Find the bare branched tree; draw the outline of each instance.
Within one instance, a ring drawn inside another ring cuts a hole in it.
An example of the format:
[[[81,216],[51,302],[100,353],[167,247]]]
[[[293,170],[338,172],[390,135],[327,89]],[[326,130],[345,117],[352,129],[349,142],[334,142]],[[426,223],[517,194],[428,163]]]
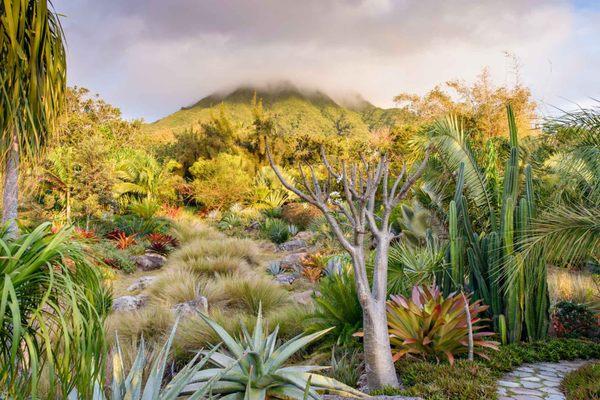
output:
[[[342,247],[348,252],[352,260],[356,287],[363,314],[364,350],[368,385],[371,390],[387,386],[398,387],[398,382],[391,353],[386,314],[388,259],[389,245],[396,235],[391,231],[390,218],[392,211],[406,195],[424,171],[429,155],[429,149],[426,153],[424,159],[411,175],[407,176],[407,166],[403,165],[401,172],[394,177],[390,177],[389,159],[383,153],[376,162],[369,162],[362,156],[359,163],[351,165],[341,162],[337,170],[329,162],[323,150],[321,151],[322,161],[328,173],[328,179],[324,182],[319,182],[312,166],[298,167],[302,182],[296,187],[287,181],[273,161],[269,148],[267,154],[271,166],[283,185],[303,200],[315,206],[321,211]],[[367,275],[366,258],[371,247],[370,236],[374,242],[374,261],[371,285]],[[343,188],[343,194],[339,195],[331,191],[333,179]],[[341,223],[347,223],[352,229],[352,233],[345,236]]]

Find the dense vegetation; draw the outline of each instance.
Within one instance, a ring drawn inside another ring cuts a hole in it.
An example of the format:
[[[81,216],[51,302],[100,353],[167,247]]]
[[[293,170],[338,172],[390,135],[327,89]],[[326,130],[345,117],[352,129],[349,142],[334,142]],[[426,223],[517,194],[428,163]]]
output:
[[[361,397],[364,391],[407,394],[436,400],[494,398],[498,377],[525,362],[600,358],[598,335],[600,239],[600,108],[583,109],[541,122],[526,86],[495,87],[485,70],[473,85],[454,80],[421,96],[398,94],[396,108],[383,110],[361,100],[350,104],[285,83],[264,89],[245,87],[224,95],[212,95],[154,123],[124,120],[119,110],[83,88],[65,86],[64,39],[58,18],[43,0],[11,0],[0,4],[0,151],[3,168],[3,226],[0,241],[0,398],[125,399],[143,394],[145,399],[174,399],[184,392],[195,398],[262,399],[267,397],[318,398],[324,391]],[[594,396],[597,368],[592,365],[570,375],[563,385],[568,397]]]

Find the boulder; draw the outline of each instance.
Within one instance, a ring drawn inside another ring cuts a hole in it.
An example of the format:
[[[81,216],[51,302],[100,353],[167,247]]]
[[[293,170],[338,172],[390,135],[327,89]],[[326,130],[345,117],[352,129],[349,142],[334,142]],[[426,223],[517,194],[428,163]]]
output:
[[[309,254],[306,252],[299,252],[295,253],[289,254],[281,259],[279,261],[282,268],[292,269],[299,272],[301,269],[302,260]]]
[[[134,311],[142,308],[145,304],[149,296],[143,295],[139,295],[135,296],[127,295],[129,296],[124,296],[113,299],[112,307],[114,311]]]
[[[305,240],[299,239],[293,239],[279,245],[278,248],[281,251],[297,251],[306,248],[307,244]]]
[[[143,276],[133,282],[127,289],[128,291],[133,292],[142,290],[149,286],[152,282],[156,280],[156,277],[152,276]]]
[[[202,296],[198,296],[193,300],[188,301],[174,305],[172,308],[173,312],[178,315],[188,315],[195,314],[199,312],[206,313],[208,312],[208,302],[206,297]]]
[[[154,270],[159,269],[164,265],[166,261],[166,257],[159,254],[153,253],[147,253],[140,256],[136,256],[132,257],[133,260],[137,267],[138,268],[144,271],[150,271]]]
[[[280,273],[282,274],[275,275],[275,279],[278,283],[285,284],[291,284],[297,279],[295,275],[294,274]]]

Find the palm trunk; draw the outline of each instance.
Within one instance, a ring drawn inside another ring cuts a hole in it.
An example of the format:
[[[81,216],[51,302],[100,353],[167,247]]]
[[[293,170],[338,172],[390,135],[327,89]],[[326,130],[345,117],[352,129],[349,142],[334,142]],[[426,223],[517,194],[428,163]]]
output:
[[[7,236],[10,238],[16,238],[18,235],[17,219],[18,215],[18,184],[19,162],[19,149],[15,134],[13,137],[13,145],[8,152],[6,160],[3,194],[3,209],[2,222],[7,225]]]
[[[367,383],[370,390],[380,389],[384,387],[398,387],[399,384],[392,357],[388,329],[385,298],[377,301],[370,300],[368,305],[363,309],[364,352],[367,377]]]

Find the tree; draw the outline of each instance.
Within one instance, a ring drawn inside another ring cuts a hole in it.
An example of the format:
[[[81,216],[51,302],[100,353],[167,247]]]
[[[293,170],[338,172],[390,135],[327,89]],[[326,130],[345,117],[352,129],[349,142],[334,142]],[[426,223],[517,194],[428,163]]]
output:
[[[368,383],[370,390],[389,386],[397,387],[398,383],[391,352],[386,312],[388,261],[389,244],[395,236],[391,228],[390,218],[392,211],[405,196],[422,174],[427,163],[429,152],[426,151],[424,159],[417,169],[404,180],[407,169],[405,164],[395,179],[390,180],[389,161],[384,153],[377,162],[369,162],[362,158],[362,164],[349,166],[342,161],[339,172],[330,164],[322,150],[321,158],[330,178],[342,183],[344,201],[327,183],[320,183],[311,165],[309,178],[300,166],[299,170],[303,186],[302,190],[288,182],[273,161],[269,150],[267,153],[271,166],[284,186],[302,199],[318,208],[322,213],[342,246],[352,259],[356,289],[363,313],[364,348]],[[370,246],[367,235],[370,234],[375,243],[372,279],[372,285],[369,282],[366,263]],[[343,221],[352,227],[352,233],[349,238],[344,234],[341,225]]]
[[[0,147],[4,169],[3,208],[2,221],[8,224],[10,236],[14,237],[19,233],[16,222],[18,215],[19,191],[18,181],[20,159],[37,154],[44,146],[52,132],[53,124],[62,104],[66,87],[66,60],[63,42],[64,36],[57,14],[50,10],[46,0],[7,0],[0,3]]]

